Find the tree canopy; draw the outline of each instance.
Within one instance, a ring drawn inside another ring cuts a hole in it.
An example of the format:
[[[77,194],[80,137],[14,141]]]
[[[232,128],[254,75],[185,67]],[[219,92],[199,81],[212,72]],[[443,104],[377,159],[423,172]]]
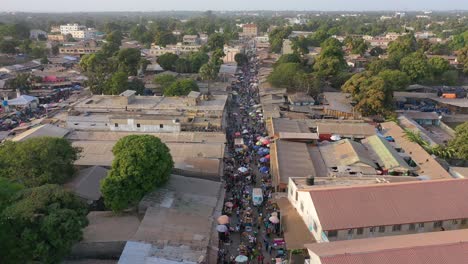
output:
[[[79,200],[72,194],[66,191],[58,185],[43,185],[43,186],[26,189],[19,191],[9,200],[9,204],[0,214],[0,227],[2,231],[0,234],[0,262],[8,264],[11,263],[30,263],[34,262],[43,263],[59,263],[70,251],[73,244],[81,240],[82,236],[82,230],[87,224],[87,209],[85,204]]]
[[[464,122],[463,124],[458,125],[455,129],[455,138],[449,141],[449,146],[454,149],[455,155],[457,158],[461,159],[468,160],[468,122]]]
[[[106,206],[117,213],[140,201],[144,195],[167,182],[174,164],[169,149],[159,138],[149,135],[130,135],[119,140],[113,148],[114,159],[108,176],[103,181],[101,185],[101,191],[103,195]]]
[[[166,88],[164,90],[164,95],[167,96],[184,96],[188,95],[191,91],[199,91],[199,88],[197,84],[194,80],[188,79],[181,79],[183,80],[178,80],[174,82]]]
[[[237,53],[234,58],[237,64],[242,67],[243,66],[247,64],[248,63],[248,59],[247,55],[246,55],[242,53]]]
[[[170,53],[166,53],[158,57],[157,61],[164,70],[170,71],[174,70],[175,64],[179,57],[178,55]]]
[[[22,184],[28,187],[38,186],[49,183],[63,183],[73,175],[74,171],[73,165],[79,154],[79,149],[72,147],[71,143],[67,140],[62,138],[44,137],[38,137],[19,142],[6,141],[0,148],[0,175]]]

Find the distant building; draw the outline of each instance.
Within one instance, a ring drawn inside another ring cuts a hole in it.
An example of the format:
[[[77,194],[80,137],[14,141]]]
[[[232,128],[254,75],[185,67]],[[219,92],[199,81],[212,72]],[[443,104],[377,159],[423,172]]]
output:
[[[60,55],[61,54],[82,55],[97,53],[101,48],[102,47],[99,47],[96,41],[92,40],[88,41],[86,41],[75,43],[71,46],[63,46],[59,48]]]
[[[59,34],[49,34],[47,37],[48,40],[51,41],[64,42],[66,39],[67,38],[63,35]]]
[[[170,53],[178,55],[187,54],[193,52],[197,52],[201,49],[201,45],[187,45],[182,43],[178,43],[175,45],[166,45],[166,47],[164,47],[157,45],[153,43],[150,50],[149,51],[149,55],[152,56],[160,56],[167,53]]]
[[[198,35],[184,35],[183,38],[183,44],[188,45],[200,45],[200,37],[199,39]]]
[[[46,32],[42,30],[37,29],[34,29],[30,30],[30,39],[34,39],[36,40],[40,38],[41,35],[43,37],[41,38],[47,39],[47,32]]]
[[[242,28],[243,30],[242,35],[245,37],[256,37],[258,34],[258,28],[256,24],[244,24]]]
[[[232,63],[236,62],[235,59],[235,55],[243,52],[243,51],[239,46],[233,47],[226,45],[225,45],[223,49],[225,55],[223,59],[223,62],[226,63]]]
[[[62,35],[66,35],[70,34],[73,38],[78,39],[91,39],[96,37],[96,35],[97,31],[95,29],[91,28],[87,28],[84,26],[74,23],[76,24],[72,24],[60,25],[60,32]]]

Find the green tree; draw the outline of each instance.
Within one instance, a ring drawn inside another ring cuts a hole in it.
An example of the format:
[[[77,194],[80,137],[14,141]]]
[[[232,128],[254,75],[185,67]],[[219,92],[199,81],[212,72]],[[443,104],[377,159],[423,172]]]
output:
[[[3,53],[10,54],[14,54],[17,52],[16,49],[17,43],[13,40],[2,40],[4,41],[0,41],[0,52]]]
[[[220,33],[215,33],[211,35],[210,34],[207,45],[209,50],[212,51],[216,51],[214,50],[221,49],[221,51],[224,47],[225,41],[224,35]]]
[[[177,41],[176,37],[173,35],[171,31],[165,30],[158,30],[156,34],[154,39],[157,44],[164,47],[170,44],[175,44]]]
[[[176,72],[181,73],[190,73],[192,72],[191,65],[192,65],[190,61],[188,59],[182,58],[178,58],[180,59],[176,60],[174,67]]]
[[[128,75],[133,76],[137,75],[139,63],[140,63],[141,54],[140,50],[132,48],[127,48],[119,51],[117,56],[118,66],[119,70],[127,73]]]
[[[275,67],[271,74],[268,77],[268,81],[275,87],[286,87],[295,88],[294,86],[297,82],[299,80],[297,75],[304,73],[300,64],[296,63],[282,63]]]
[[[55,56],[57,56],[59,53],[59,46],[57,45],[53,45],[51,49],[51,53]]]
[[[378,56],[384,54],[385,52],[382,48],[377,46],[377,47],[372,48],[369,53],[370,53],[371,56]]]
[[[197,84],[194,80],[188,79],[184,79],[182,80],[178,80],[174,82],[168,87],[164,90],[164,95],[167,96],[184,96],[188,95],[191,91],[199,91],[199,88]]]
[[[163,91],[173,83],[176,81],[176,77],[172,76],[174,75],[166,74],[158,74],[160,75],[156,75],[153,80],[153,83],[156,84],[160,85]]]
[[[371,72],[375,74],[377,74],[382,71],[387,69],[391,69],[389,61],[381,59],[373,59],[367,66],[366,64],[366,69]]]
[[[176,62],[179,58],[180,57],[175,54],[170,53],[166,53],[158,57],[157,61],[164,70],[172,71],[173,70]]]
[[[200,68],[209,61],[209,57],[206,53],[199,51],[200,52],[191,53],[189,56],[189,60],[191,63],[191,68],[192,72],[199,72]]]
[[[117,71],[119,72],[114,73],[110,79],[108,85],[107,89],[105,90],[105,94],[116,95],[117,95],[123,92],[129,88],[128,76],[126,72],[121,71]]]
[[[405,72],[408,75],[412,82],[420,82],[426,80],[431,77],[431,69],[426,56],[419,52],[414,52],[400,60],[400,65],[401,71]]]
[[[15,183],[6,178],[0,177],[0,213],[2,212],[4,208],[5,208],[11,204],[11,200],[17,192],[23,189],[25,187],[20,184],[16,183]]]
[[[410,83],[410,79],[409,79],[408,75],[403,72],[396,70],[384,70],[380,72],[379,72],[378,76],[384,80],[387,87],[389,89],[393,91],[398,91],[405,90]]]
[[[121,32],[119,31],[113,31],[109,33],[108,33],[105,38],[106,42],[102,47],[101,51],[106,57],[110,57],[114,55],[117,51],[118,52],[122,43],[123,36]]]
[[[86,85],[89,86],[91,91],[95,94],[100,94],[107,93],[108,89],[107,83],[110,75],[117,70],[118,63],[113,62],[103,53],[100,52],[83,56],[79,63],[80,67],[87,77]]]
[[[451,147],[455,152],[455,156],[460,159],[468,160],[468,122],[464,122],[463,124],[458,125],[455,129],[455,138],[449,141],[449,147]]]
[[[247,64],[248,63],[248,59],[247,55],[246,55],[242,53],[237,53],[234,58],[237,64],[241,67]]]
[[[292,31],[292,27],[286,27],[280,28],[274,28],[269,34],[269,40],[271,48],[271,51],[275,53],[280,53],[282,48],[283,42],[284,39],[288,38]]]
[[[133,78],[128,84],[128,89],[136,91],[136,94],[139,95],[144,95],[145,85],[143,81],[137,78]]]
[[[210,62],[209,62],[205,64],[200,68],[199,73],[200,78],[205,81],[213,81],[217,79],[219,74],[220,66],[214,63]]]
[[[276,66],[283,63],[301,63],[301,59],[298,54],[293,53],[291,54],[285,54],[283,55],[276,61],[275,66]]]
[[[448,61],[440,57],[431,57],[428,62],[433,74],[437,77],[441,76],[442,74],[450,69],[450,65]]]
[[[417,49],[417,42],[413,34],[406,34],[408,35],[400,36],[397,40],[390,42],[390,43],[388,47],[387,52],[389,56],[389,59],[397,63],[403,58],[416,51]]]
[[[28,187],[39,186],[48,183],[63,183],[73,175],[74,171],[74,162],[78,157],[79,149],[72,147],[71,143],[67,140],[62,138],[44,137],[38,137],[19,142],[6,141],[0,148],[0,174],[12,180],[20,183]]]
[[[31,81],[31,75],[27,73],[18,73],[15,78],[8,80],[6,86],[15,91],[19,91],[22,93],[28,93],[31,89],[32,88]]]
[[[166,183],[169,179],[171,171],[174,165],[169,149],[159,138],[149,135],[130,135],[119,140],[113,148],[114,160],[108,176],[102,181],[101,190],[106,206],[115,212],[121,211],[138,202],[148,193]]]
[[[317,76],[326,77],[330,77],[336,75],[347,68],[347,64],[344,59],[344,55],[341,44],[337,39],[333,38],[329,38],[323,42],[321,46],[322,50],[319,56],[317,57],[313,66],[314,71],[319,75]]]
[[[457,58],[459,63],[463,65],[463,72],[466,74],[468,74],[468,46],[467,46],[458,51],[458,53]]]
[[[18,192],[10,201],[9,206],[4,209],[0,216],[0,226],[2,231],[0,235],[0,262],[5,264],[14,263],[60,263],[63,257],[69,254],[72,246],[82,238],[82,230],[88,223],[86,217],[87,212],[86,205],[73,195],[57,185],[44,185],[42,186],[23,190]]]
[[[391,109],[393,98],[393,93],[392,86],[396,84],[388,84],[384,79],[387,75],[382,75],[385,77],[377,76],[372,76],[372,73],[366,72],[354,74],[342,87],[342,91],[351,94],[353,100],[358,103],[354,107],[364,115],[382,114],[385,115]]]

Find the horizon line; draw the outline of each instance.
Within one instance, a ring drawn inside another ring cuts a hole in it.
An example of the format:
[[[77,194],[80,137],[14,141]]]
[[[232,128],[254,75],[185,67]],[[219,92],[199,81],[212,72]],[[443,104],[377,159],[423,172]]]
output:
[[[275,10],[261,9],[251,9],[253,10],[245,9],[231,9],[227,10],[217,9],[208,9],[200,10],[202,9],[184,10],[166,9],[164,10],[134,10],[130,11],[126,10],[107,10],[88,11],[84,10],[68,11],[32,11],[10,10],[0,10],[0,13],[61,13],[65,14],[74,13],[103,13],[101,12],[110,13],[140,13],[163,12],[205,12],[209,11],[218,12],[326,12],[353,12],[357,13],[376,12],[468,12],[468,9],[423,9],[417,10],[413,9],[409,10],[401,9],[393,9],[371,10],[373,9],[367,10],[311,10],[303,9],[305,10],[293,9],[279,9]]]

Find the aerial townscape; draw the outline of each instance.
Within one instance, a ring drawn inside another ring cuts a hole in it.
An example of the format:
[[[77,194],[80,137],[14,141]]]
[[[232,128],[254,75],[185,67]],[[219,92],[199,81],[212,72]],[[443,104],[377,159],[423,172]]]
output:
[[[0,264],[391,264],[468,264],[468,2],[455,0],[433,1],[384,2],[343,0],[274,2],[265,0],[228,2],[210,0],[136,1],[85,1],[74,3],[53,0],[0,2]]]

